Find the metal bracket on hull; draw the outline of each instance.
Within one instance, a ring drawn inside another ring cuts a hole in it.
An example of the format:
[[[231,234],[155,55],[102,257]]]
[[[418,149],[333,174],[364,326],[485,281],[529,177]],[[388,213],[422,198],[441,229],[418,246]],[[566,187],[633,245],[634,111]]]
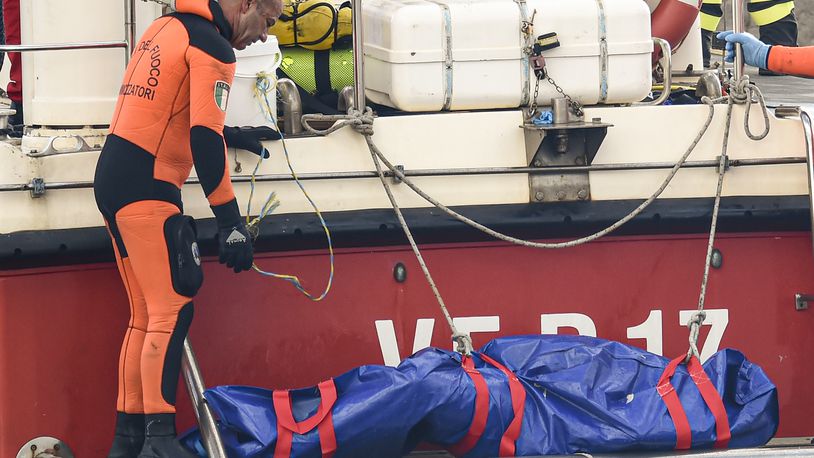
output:
[[[795,296],[795,310],[800,311],[807,310],[809,307],[809,302],[814,301],[814,295],[806,295],[798,293]]]
[[[774,112],[776,117],[781,118],[798,118],[801,116],[802,110],[800,106],[782,105],[776,107]]]
[[[44,196],[46,192],[46,184],[43,178],[39,177],[35,177],[30,181],[29,185],[29,189],[31,198],[39,198]]]
[[[70,154],[86,152],[96,152],[100,151],[101,145],[96,145],[95,147],[91,147],[81,135],[70,135],[68,136],[54,136],[49,139],[45,148],[40,151],[32,150],[28,153],[28,157],[43,157],[62,154]],[[57,148],[54,144],[61,140],[66,140],[73,141],[74,144],[66,148]]]
[[[589,200],[590,194],[589,173],[584,171],[548,173],[544,171],[546,167],[581,166],[590,165],[603,141],[611,124],[603,123],[597,117],[590,122],[571,122],[562,124],[534,125],[524,125],[525,129],[542,131],[544,136],[530,162],[530,168],[541,168],[541,173],[529,173],[530,200],[538,202]]]
[[[44,436],[33,439],[21,447],[16,456],[18,458],[74,458],[74,455],[70,448],[62,441],[53,437]]]

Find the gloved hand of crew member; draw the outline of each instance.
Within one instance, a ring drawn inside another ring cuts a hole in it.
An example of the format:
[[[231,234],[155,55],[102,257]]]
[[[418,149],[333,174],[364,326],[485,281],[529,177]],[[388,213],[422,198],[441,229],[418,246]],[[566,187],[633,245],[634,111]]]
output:
[[[771,46],[765,44],[749,33],[735,33],[732,31],[725,31],[718,34],[716,38],[726,40],[726,47],[725,62],[733,62],[735,58],[735,43],[741,44],[743,53],[744,62],[748,65],[761,68],[766,69],[768,65],[768,56]]]
[[[265,159],[269,157],[269,153],[262,145],[261,140],[279,140],[281,137],[278,131],[266,126],[252,127],[235,127],[225,126],[223,130],[224,138],[227,146],[247,150]]]
[[[252,239],[244,222],[240,221],[238,224],[221,226],[218,222],[219,262],[233,269],[235,273],[251,269],[253,261],[253,250]]]

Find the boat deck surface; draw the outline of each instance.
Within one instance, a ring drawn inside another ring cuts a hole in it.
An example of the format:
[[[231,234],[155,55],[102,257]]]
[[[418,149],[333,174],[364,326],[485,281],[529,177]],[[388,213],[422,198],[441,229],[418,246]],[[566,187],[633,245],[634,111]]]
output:
[[[751,81],[758,85],[762,92],[768,104],[774,106],[781,105],[800,105],[810,110],[814,109],[814,79],[803,78],[791,76],[764,76],[758,75],[757,69],[751,68],[746,71],[749,76]]]

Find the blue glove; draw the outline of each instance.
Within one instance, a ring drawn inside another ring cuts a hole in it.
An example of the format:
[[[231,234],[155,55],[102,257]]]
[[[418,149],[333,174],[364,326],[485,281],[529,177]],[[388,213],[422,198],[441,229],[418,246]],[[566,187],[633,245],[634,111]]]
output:
[[[733,62],[735,57],[735,43],[741,44],[743,53],[744,62],[748,65],[766,69],[768,65],[768,56],[771,46],[765,44],[749,33],[735,33],[732,31],[725,31],[718,34],[716,38],[726,40],[726,49],[725,62]]]

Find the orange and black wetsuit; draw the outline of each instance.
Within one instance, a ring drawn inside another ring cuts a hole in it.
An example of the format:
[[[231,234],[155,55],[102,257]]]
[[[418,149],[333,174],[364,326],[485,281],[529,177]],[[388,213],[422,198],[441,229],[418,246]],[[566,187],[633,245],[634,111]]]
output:
[[[769,52],[767,62],[767,69],[777,73],[814,78],[814,46],[802,47],[772,46]]]
[[[183,344],[193,313],[192,300],[202,280],[200,261],[189,221],[182,216],[181,187],[194,167],[220,227],[242,224],[229,175],[223,131],[227,97],[234,76],[235,56],[229,41],[232,30],[217,2],[210,0],[177,0],[177,12],[156,19],[135,47],[123,81],[107,139],[98,162],[94,186],[97,203],[113,239],[119,270],[129,297],[131,317],[121,350],[117,411],[130,414],[156,414],[173,413]],[[178,272],[178,263],[184,264],[185,255],[187,268],[199,269],[191,279]],[[175,245],[178,234],[189,243],[184,256]]]

